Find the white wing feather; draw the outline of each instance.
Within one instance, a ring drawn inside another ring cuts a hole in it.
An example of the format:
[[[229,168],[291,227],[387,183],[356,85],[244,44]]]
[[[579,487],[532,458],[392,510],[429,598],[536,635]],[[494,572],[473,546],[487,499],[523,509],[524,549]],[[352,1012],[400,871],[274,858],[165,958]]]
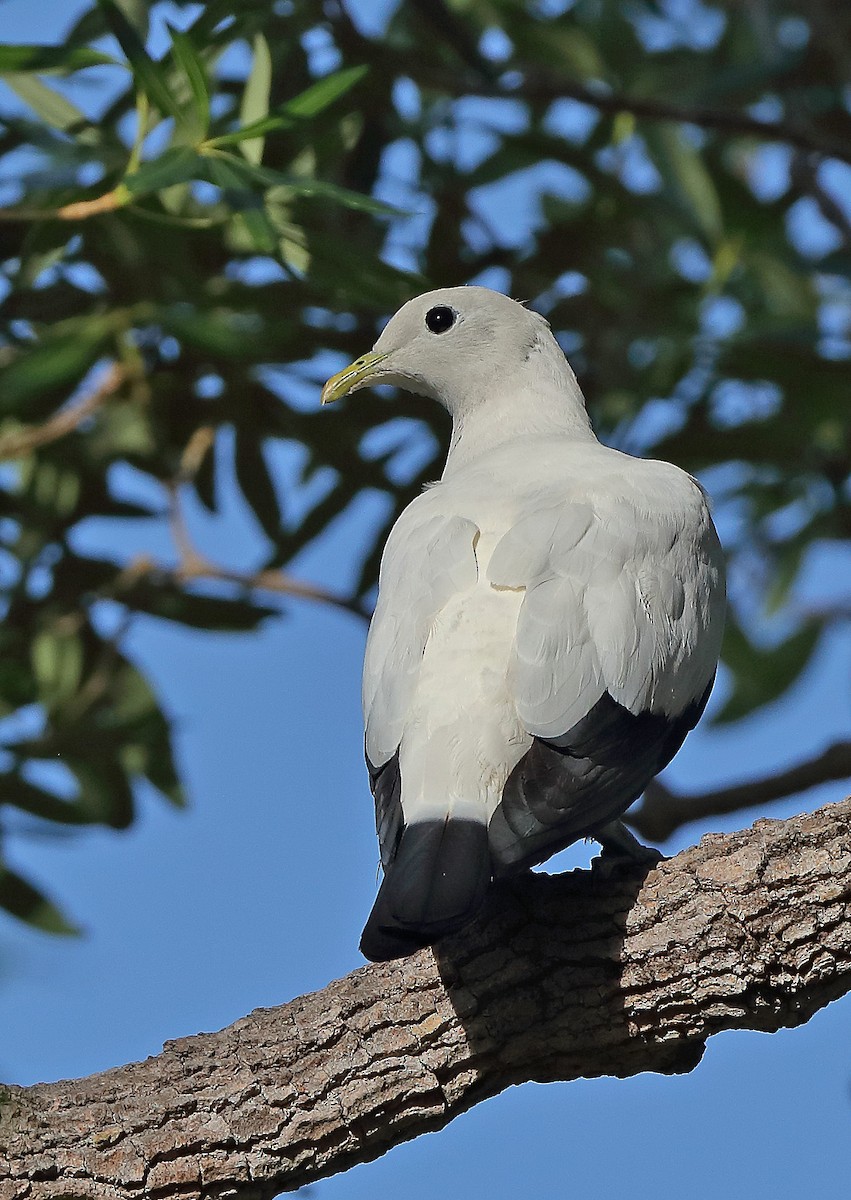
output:
[[[435,618],[452,597],[474,587],[478,576],[474,545],[479,530],[474,522],[461,516],[435,513],[429,502],[432,493],[424,493],[404,511],[392,530],[382,558],[378,600],[368,636],[363,675],[363,704],[366,732],[366,754],[375,768],[388,760],[399,746],[422,664],[423,654]]]
[[[520,720],[530,734],[555,741],[585,715],[606,691],[632,713],[647,711],[676,716],[703,693],[715,669],[723,624],[722,554],[701,491],[689,477],[664,463],[645,463],[636,486],[607,491],[595,489],[581,501],[543,508],[516,521],[496,545],[487,570],[493,586],[527,589],[518,618],[509,682]]]

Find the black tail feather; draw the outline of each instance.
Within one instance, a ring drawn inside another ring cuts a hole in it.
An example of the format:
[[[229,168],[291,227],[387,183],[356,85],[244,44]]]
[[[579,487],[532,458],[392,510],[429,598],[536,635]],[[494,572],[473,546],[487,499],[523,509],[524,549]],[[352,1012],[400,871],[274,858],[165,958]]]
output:
[[[447,818],[413,823],[404,828],[394,859],[385,867],[385,876],[361,939],[360,948],[365,957],[373,961],[386,961],[405,956],[460,928],[472,918],[482,903],[491,875],[486,825],[476,821]]]

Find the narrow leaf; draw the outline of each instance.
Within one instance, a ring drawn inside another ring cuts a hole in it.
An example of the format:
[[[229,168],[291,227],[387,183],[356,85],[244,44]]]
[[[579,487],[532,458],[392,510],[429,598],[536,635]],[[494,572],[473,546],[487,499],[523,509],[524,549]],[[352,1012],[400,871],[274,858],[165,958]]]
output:
[[[0,73],[19,72],[72,71],[100,65],[119,65],[117,60],[111,55],[85,47],[50,46],[31,44],[0,44]]]
[[[207,145],[214,148],[232,145],[242,145],[246,142],[264,138],[267,133],[276,132],[292,127],[295,123],[294,119],[283,115],[271,114],[250,124],[239,128],[231,132],[209,139]],[[250,162],[260,162],[259,158],[246,153],[245,146],[242,153]]]
[[[292,100],[250,123],[243,122],[239,129],[210,139],[209,145],[217,147],[242,143],[247,140],[263,137],[265,134],[291,128],[299,121],[316,115],[356,83],[367,72],[365,67],[357,67],[341,71],[320,81]],[[249,161],[260,163],[260,158],[244,154]]]
[[[149,56],[137,31],[113,0],[97,0],[109,28],[118,41],[132,68],[137,87],[145,93],[152,104],[165,116],[170,116],[182,124],[186,124],[186,114],[170,90],[166,76],[161,64],[154,62]]]
[[[809,662],[818,644],[822,631],[822,623],[815,621],[806,622],[800,630],[778,646],[765,649],[754,646],[734,621],[728,621],[722,655],[725,663],[732,671],[734,678],[733,690],[720,712],[715,715],[714,722],[720,724],[738,720],[757,709],[776,700],[796,681]]]
[[[312,117],[322,111],[347,92],[365,76],[368,70],[366,66],[362,65],[343,69],[325,77],[313,84],[293,99],[287,102],[282,111],[287,115],[294,117]]]
[[[28,881],[7,867],[0,866],[0,906],[19,919],[46,932],[63,935],[75,935],[80,931],[67,921],[59,909]]]
[[[149,10],[154,0],[115,0],[117,5],[138,32],[141,38],[146,39],[149,29]]]
[[[216,153],[216,161],[225,162],[230,166],[232,175],[240,180],[244,188],[248,189],[258,184],[264,187],[285,186],[293,196],[315,197],[334,201],[348,208],[379,215],[394,216],[405,215],[402,210],[378,201],[373,198],[321,180],[274,170],[266,167],[249,163],[230,154]],[[207,161],[213,162],[212,154]],[[208,175],[211,182],[217,182]]]
[[[277,254],[280,240],[268,216],[262,208],[249,207],[234,213],[234,219],[236,224],[234,248],[238,250],[248,249],[254,252],[273,256]]]
[[[134,173],[125,177],[122,183],[135,198],[196,179],[206,179],[208,174],[205,159],[189,146],[170,148],[157,158],[144,164]]]
[[[86,818],[74,801],[65,800],[42,789],[17,775],[5,774],[0,778],[0,787],[2,787],[3,803],[11,805],[40,819],[66,825],[79,825],[85,822]]]
[[[47,124],[64,132],[88,124],[87,118],[77,107],[59,93],[49,87],[33,74],[17,73],[8,73],[3,81]]]
[[[272,73],[272,61],[267,41],[262,34],[257,34],[254,39],[252,68],[245,85],[240,108],[240,123],[243,128],[259,123],[268,116]],[[261,134],[255,133],[251,136],[251,143],[241,148],[246,160],[259,165],[262,158],[264,144]]]
[[[654,125],[649,123],[644,136],[655,163],[666,183],[691,213],[699,230],[709,243],[716,243],[722,234],[723,222],[720,204],[714,182],[698,149],[691,145],[678,125],[664,122]]]
[[[79,781],[80,789],[79,805],[87,820],[93,823],[101,823],[117,829],[127,828],[134,819],[134,801],[130,781],[121,766],[110,754],[111,747],[98,745],[97,735],[89,734],[85,747],[91,756],[86,759],[66,755],[65,761]]]
[[[172,43],[173,57],[188,81],[192,97],[195,119],[195,133],[198,139],[204,138],[208,130],[210,119],[210,87],[205,64],[198,53],[191,39],[184,33],[169,27]]]
[[[275,544],[280,540],[282,521],[277,494],[263,452],[262,443],[255,428],[236,430],[235,463],[237,480],[242,491],[267,537]]]
[[[35,400],[53,402],[50,393],[53,388],[68,388],[79,380],[88,368],[92,366],[111,331],[106,319],[94,318],[74,323],[75,329],[46,335],[42,341],[13,359],[0,373],[0,413],[24,412],[23,405]]]
[[[261,196],[235,167],[243,165],[239,159],[218,155],[208,157],[206,164],[208,173],[207,179],[234,197],[234,217],[247,239],[247,248],[266,254],[274,254],[278,244],[278,235],[270,219],[264,210]],[[239,203],[239,198],[244,198],[245,203]]]
[[[33,667],[40,697],[47,708],[52,710],[60,706],[74,695],[79,686],[83,668],[83,648],[80,638],[75,634],[60,634],[48,628],[38,634],[34,640],[31,654]]]
[[[246,600],[238,600],[190,592],[166,582],[153,584],[141,581],[121,597],[128,606],[180,624],[213,632],[220,631],[237,632],[254,630],[267,617],[280,615],[279,609]]]

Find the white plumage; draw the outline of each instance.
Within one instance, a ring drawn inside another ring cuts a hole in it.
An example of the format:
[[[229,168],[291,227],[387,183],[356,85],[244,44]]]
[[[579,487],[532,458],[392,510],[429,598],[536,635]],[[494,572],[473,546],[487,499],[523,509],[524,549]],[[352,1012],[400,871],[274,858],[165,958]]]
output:
[[[411,301],[389,322],[372,352],[327,383],[323,400],[374,382],[391,382],[435,398],[453,415],[453,440],[443,477],[407,507],[392,530],[382,559],[378,602],[368,638],[363,682],[366,752],[372,778],[385,878],[361,944],[367,957],[401,956],[462,925],[478,908],[491,876],[532,865],[584,835],[598,834],[624,811],[673,755],[703,709],[716,668],[725,610],[722,555],[702,491],[692,478],[671,464],[634,459],[596,442],[574,375],[543,319],[497,293],[470,287],[439,290]]]

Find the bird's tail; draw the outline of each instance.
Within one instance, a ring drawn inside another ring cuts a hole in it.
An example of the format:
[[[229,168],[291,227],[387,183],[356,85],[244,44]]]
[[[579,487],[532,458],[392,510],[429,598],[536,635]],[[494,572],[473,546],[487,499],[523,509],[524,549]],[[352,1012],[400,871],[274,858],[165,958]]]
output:
[[[360,941],[361,952],[371,961],[385,961],[406,956],[460,928],[473,917],[481,905],[491,877],[491,870],[486,825],[478,821],[448,817],[444,819],[413,822],[405,827],[393,859],[386,865],[384,878]]]

